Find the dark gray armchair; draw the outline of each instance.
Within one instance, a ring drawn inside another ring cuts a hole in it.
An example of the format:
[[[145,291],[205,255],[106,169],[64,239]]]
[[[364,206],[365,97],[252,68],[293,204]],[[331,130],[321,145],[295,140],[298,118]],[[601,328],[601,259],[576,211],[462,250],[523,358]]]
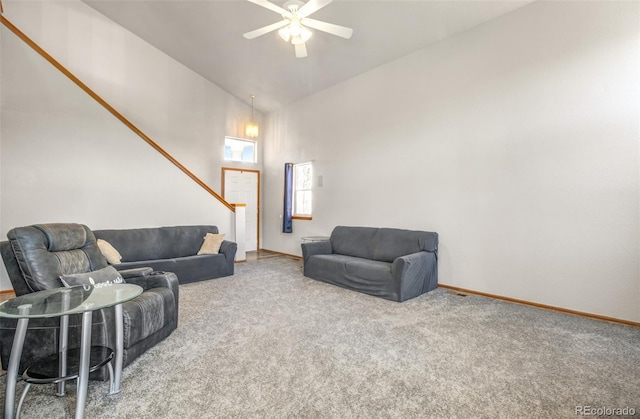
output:
[[[0,251],[9,276],[17,296],[42,290],[62,287],[61,275],[90,272],[109,266],[98,248],[94,234],[87,226],[79,224],[41,224],[11,229],[7,235],[9,241],[0,242]],[[124,353],[123,366],[127,365],[148,349],[164,339],[177,327],[179,295],[179,284],[175,273],[153,272],[149,269],[134,269],[121,272],[126,282],[139,285],[145,290],[140,296],[123,304],[124,322]],[[29,322],[20,368],[20,373],[37,359],[57,352],[59,329],[59,318],[46,319],[35,319]],[[116,338],[113,324],[114,308],[107,308],[95,312],[93,316],[92,335],[92,344],[114,348]],[[0,323],[0,356],[3,368],[7,369],[16,324],[15,320],[1,318]],[[81,319],[80,314],[69,318],[69,349],[79,346]],[[105,371],[98,371],[90,377],[97,380],[105,378]]]

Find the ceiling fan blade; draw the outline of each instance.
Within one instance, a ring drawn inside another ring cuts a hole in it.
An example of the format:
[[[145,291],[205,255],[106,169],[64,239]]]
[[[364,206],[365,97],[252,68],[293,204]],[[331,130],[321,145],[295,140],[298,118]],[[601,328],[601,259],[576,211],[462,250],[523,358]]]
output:
[[[310,0],[298,10],[297,16],[304,17],[308,16],[331,3],[334,0]]]
[[[309,18],[304,18],[300,20],[302,24],[309,27],[325,32],[347,39],[351,37],[353,33],[353,29],[346,27],[333,24]]]
[[[306,45],[303,41],[302,43],[295,44],[295,53],[297,58],[302,58],[307,57],[307,52]]]
[[[278,22],[258,29],[248,32],[242,35],[247,39],[253,39],[260,36],[286,26],[289,22],[285,20]]]
[[[290,15],[290,13],[286,10],[274,4],[267,0],[247,0],[250,2],[268,9],[282,15],[282,14],[286,15]]]

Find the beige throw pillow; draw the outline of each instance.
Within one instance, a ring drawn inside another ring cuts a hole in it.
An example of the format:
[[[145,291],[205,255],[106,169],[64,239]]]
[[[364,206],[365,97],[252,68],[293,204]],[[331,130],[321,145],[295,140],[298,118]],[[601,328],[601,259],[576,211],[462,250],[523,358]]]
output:
[[[200,249],[196,255],[211,254],[218,254],[221,244],[224,240],[224,234],[217,234],[207,233],[205,237],[204,236],[204,241]]]
[[[109,264],[115,265],[121,263],[122,256],[120,254],[110,243],[106,241],[101,239],[97,239],[97,244],[101,252]]]

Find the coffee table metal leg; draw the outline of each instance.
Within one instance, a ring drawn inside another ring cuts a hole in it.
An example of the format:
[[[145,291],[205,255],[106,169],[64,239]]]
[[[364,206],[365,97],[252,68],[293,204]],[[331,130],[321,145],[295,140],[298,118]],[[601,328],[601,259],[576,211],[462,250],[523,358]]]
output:
[[[77,394],[75,418],[80,419],[84,418],[84,410],[86,402],[88,383],[90,360],[91,334],[92,316],[92,311],[87,311],[83,313],[82,320],[82,334],[79,365],[79,372],[77,384]]]
[[[30,383],[26,383],[21,396],[19,400],[18,405],[16,410],[15,419],[19,419],[22,407],[23,404],[26,397],[31,386],[31,384]]]
[[[20,318],[17,323],[16,331],[14,336],[6,378],[5,400],[4,419],[14,419],[15,399],[15,395],[20,361],[27,328],[29,320],[28,318]]]
[[[69,316],[65,315],[60,317],[60,326],[59,349],[59,377],[65,377],[67,374],[67,361],[68,339],[68,332]],[[56,395],[61,396],[65,396],[65,385],[66,381],[61,381],[57,386],[58,389]]]
[[[114,378],[111,383],[109,395],[118,394],[121,390],[121,380],[123,360],[124,343],[123,328],[123,311],[122,304],[117,304],[115,307],[115,317],[116,339],[116,353],[114,363],[115,363],[114,374]]]
[[[69,315],[63,315],[60,319],[59,355],[60,353],[59,362],[59,376],[64,378],[67,374],[67,361],[68,339]],[[70,301],[71,289],[66,289],[61,291],[61,298],[62,310],[67,311],[70,307]],[[61,381],[58,385],[57,396],[65,396],[65,389],[66,381]]]

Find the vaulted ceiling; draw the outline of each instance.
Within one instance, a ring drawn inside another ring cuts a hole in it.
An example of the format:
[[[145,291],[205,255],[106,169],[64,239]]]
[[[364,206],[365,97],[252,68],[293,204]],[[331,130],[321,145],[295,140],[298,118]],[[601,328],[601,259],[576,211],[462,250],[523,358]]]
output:
[[[264,112],[269,112],[434,43],[529,4],[534,0],[411,0],[337,0],[313,14],[311,18],[353,28],[355,34],[348,40],[315,30],[307,43],[308,57],[296,59],[293,46],[284,42],[275,31],[252,40],[244,39],[243,33],[277,22],[282,19],[278,14],[244,0],[82,0],[87,4],[199,74],[245,102],[250,103],[249,95],[255,95],[255,109]],[[282,6],[284,0],[274,0],[275,5]]]

